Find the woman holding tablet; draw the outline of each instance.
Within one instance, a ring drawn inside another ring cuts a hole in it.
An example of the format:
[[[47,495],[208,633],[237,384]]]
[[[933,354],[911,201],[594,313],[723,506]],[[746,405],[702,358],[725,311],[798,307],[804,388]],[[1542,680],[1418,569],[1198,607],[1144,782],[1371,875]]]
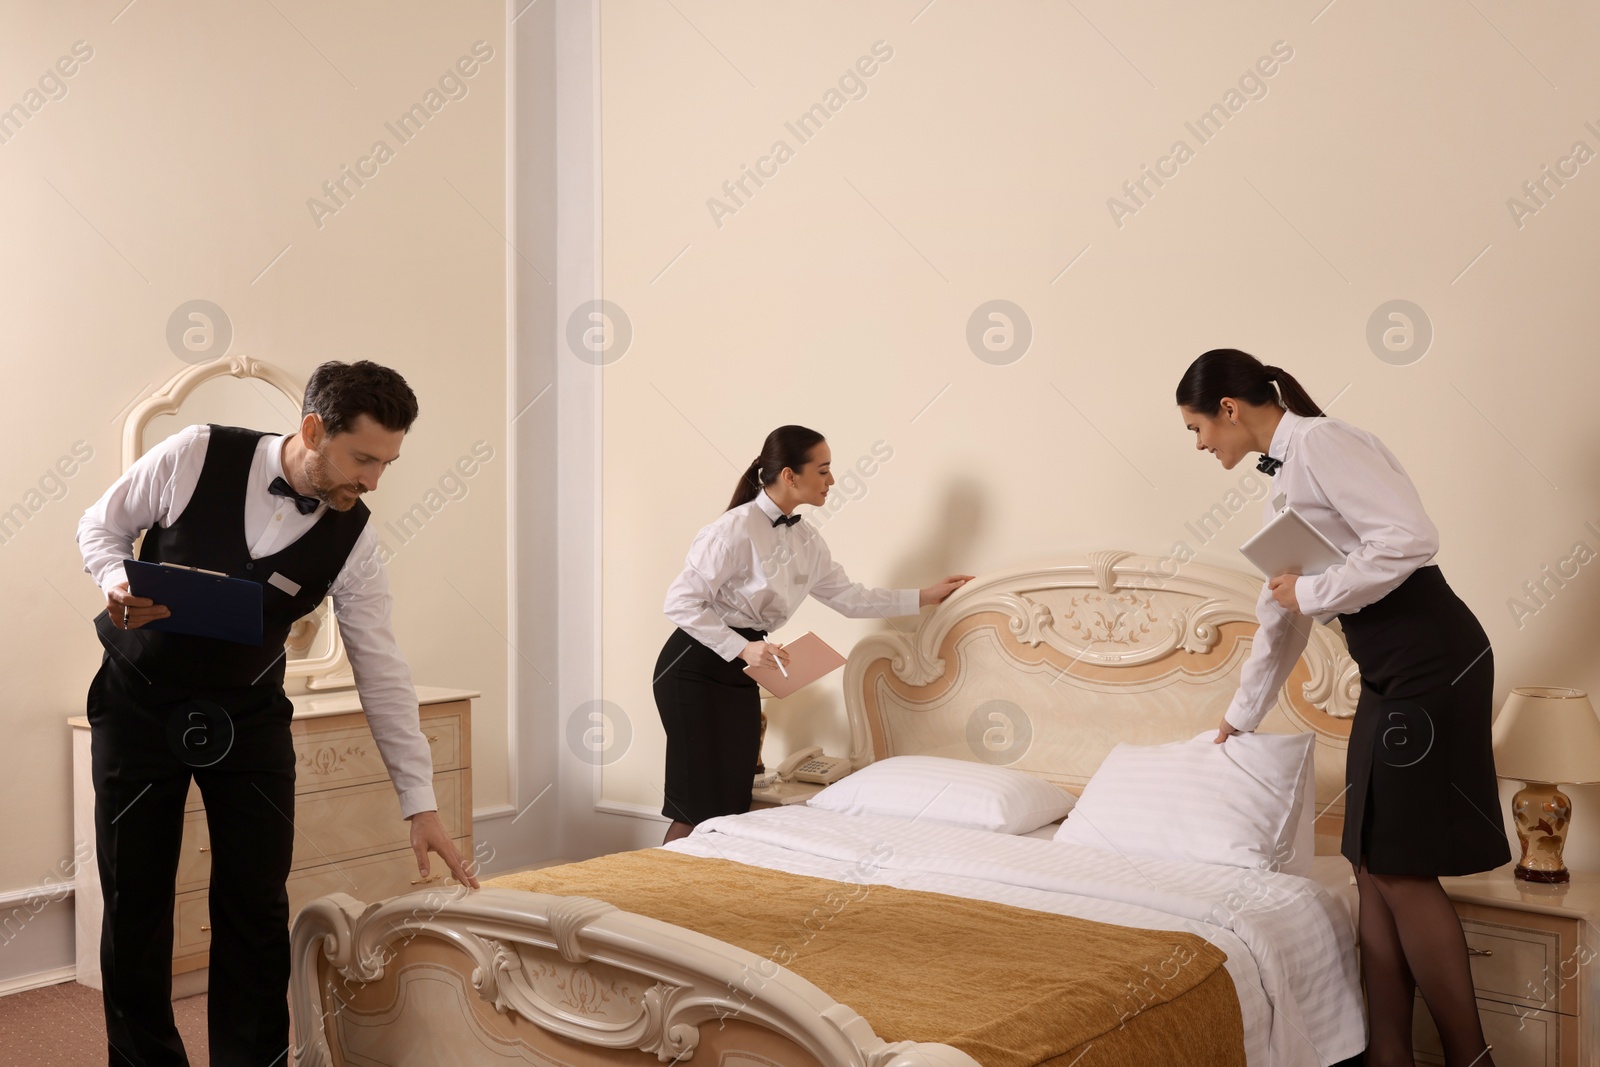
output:
[[[654,695],[667,737],[664,815],[673,820],[665,840],[676,840],[706,818],[748,811],[759,750],[760,706],[758,683],[742,671],[746,664],[771,666],[788,660],[782,646],[765,641],[766,635],[784,625],[808,594],[848,617],[891,617],[915,614],[921,606],[940,603],[971,577],[958,575],[921,590],[870,589],[850,581],[818,533],[795,513],[799,504],[822,506],[833,483],[830,449],[820,433],[789,424],[769,433],[758,457],[742,475],[725,514],[699,531],[689,550],[685,568],[668,590],[664,612],[678,627],[667,640],[655,665]]]
[[[1363,682],[1348,747],[1343,854],[1355,866],[1360,898],[1359,934],[1369,1017],[1368,1067],[1412,1063],[1412,1006],[1419,987],[1440,1032],[1448,1065],[1489,1067],[1460,920],[1437,877],[1489,870],[1509,861],[1490,744],[1494,658],[1480,623],[1430,562],[1438,549],[1438,535],[1402,465],[1374,435],[1323,414],[1292,376],[1241,351],[1221,348],[1204,353],[1185,372],[1175,392],[1180,412],[1198,447],[1231,469],[1252,452],[1263,453],[1258,468],[1275,478],[1266,517],[1290,505],[1347,556],[1343,563],[1314,576],[1278,575],[1263,588],[1252,652],[1215,740],[1255,728],[1274,704],[1316,621],[1338,618]]]

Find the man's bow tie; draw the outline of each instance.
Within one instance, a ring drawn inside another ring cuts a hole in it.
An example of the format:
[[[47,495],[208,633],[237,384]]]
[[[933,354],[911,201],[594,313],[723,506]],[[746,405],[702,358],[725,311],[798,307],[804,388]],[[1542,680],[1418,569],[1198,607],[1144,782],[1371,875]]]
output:
[[[778,525],[791,526],[801,521],[801,516],[797,513],[787,516],[780,516],[772,520],[772,525],[775,529]]]
[[[282,477],[276,477],[269,486],[269,492],[276,495],[292,498],[300,514],[309,514],[317,509],[322,502],[317,498],[300,494]]]
[[[1283,461],[1270,457],[1269,455],[1263,454],[1260,458],[1257,465],[1258,471],[1265,473],[1270,476],[1274,476],[1278,470],[1283,465]]]

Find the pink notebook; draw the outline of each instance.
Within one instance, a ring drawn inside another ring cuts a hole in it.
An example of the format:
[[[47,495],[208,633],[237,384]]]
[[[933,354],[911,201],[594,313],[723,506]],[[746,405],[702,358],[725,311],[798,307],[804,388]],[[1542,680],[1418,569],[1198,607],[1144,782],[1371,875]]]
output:
[[[757,680],[760,685],[775,697],[785,697],[845,664],[846,659],[829,646],[813,632],[808,632],[783,646],[791,658],[785,666],[787,677],[775,667],[763,667],[745,666],[744,672]]]

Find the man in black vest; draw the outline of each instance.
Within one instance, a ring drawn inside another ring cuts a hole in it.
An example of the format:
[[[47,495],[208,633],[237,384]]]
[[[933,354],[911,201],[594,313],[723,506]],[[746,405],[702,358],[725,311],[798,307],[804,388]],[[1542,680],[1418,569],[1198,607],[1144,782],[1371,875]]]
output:
[[[89,693],[98,864],[104,900],[101,958],[110,1065],[152,1067],[188,1064],[170,1004],[175,883],[186,799],[192,776],[204,798],[211,847],[209,1042],[214,1067],[288,1067],[289,909],[285,886],[292,862],[295,768],[285,676],[285,642],[292,624],[331,595],[366,716],[400,799],[422,876],[427,877],[429,850],[439,855],[460,882],[477,886],[435,811],[430,749],[419,727],[416,695],[390,626],[390,594],[361,494],[374,490],[417,415],[416,397],[398,373],[365,361],[321,364],[310,376],[298,433],[285,437],[225,426],[190,426],[145,453],[83,516],[77,533],[86,568],[106,594],[107,610],[94,619],[104,656]],[[207,569],[262,584],[264,642],[257,646],[141,628],[170,614],[168,607],[130,595],[123,564],[140,532],[145,532],[139,559]],[[300,832],[315,849],[315,827]]]

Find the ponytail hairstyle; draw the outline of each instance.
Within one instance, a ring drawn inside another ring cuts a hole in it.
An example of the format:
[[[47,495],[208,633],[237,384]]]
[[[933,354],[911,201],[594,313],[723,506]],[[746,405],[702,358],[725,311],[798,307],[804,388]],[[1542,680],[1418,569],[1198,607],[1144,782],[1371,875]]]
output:
[[[728,506],[728,511],[754,499],[761,488],[774,484],[785,467],[799,471],[810,459],[812,451],[826,439],[820,433],[799,425],[783,425],[772,431],[766,438],[760,454],[741,476]]]
[[[1250,354],[1234,349],[1214,349],[1201,354],[1186,370],[1176,389],[1176,401],[1180,406],[1209,417],[1216,417],[1223,397],[1232,397],[1253,405],[1279,404],[1295,414],[1305,417],[1321,417],[1323,412],[1296,379],[1280,368],[1263,364]]]

